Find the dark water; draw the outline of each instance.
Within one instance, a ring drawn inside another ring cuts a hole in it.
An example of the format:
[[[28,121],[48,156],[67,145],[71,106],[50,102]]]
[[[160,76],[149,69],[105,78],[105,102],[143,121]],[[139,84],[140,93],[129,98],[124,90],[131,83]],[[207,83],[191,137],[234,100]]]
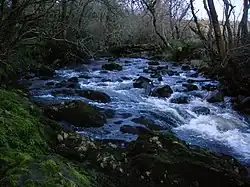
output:
[[[100,128],[92,128],[84,129],[79,132],[98,139],[116,139],[129,141],[135,139],[136,135],[124,134],[119,130],[122,125],[139,125],[131,122],[131,119],[142,116],[155,120],[160,125],[170,128],[177,136],[191,144],[199,145],[210,148],[215,151],[226,153],[234,156],[245,163],[250,164],[250,134],[249,121],[232,109],[230,103],[230,98],[226,98],[224,102],[215,104],[208,103],[203,99],[209,92],[200,88],[206,84],[219,84],[215,81],[199,81],[194,83],[199,87],[199,91],[183,92],[182,84],[186,82],[195,71],[191,70],[182,71],[181,68],[173,65],[169,62],[161,62],[162,65],[168,65],[170,69],[178,72],[177,75],[171,76],[166,75],[160,83],[157,79],[150,78],[149,74],[143,73],[143,69],[148,66],[147,59],[124,58],[119,60],[123,67],[123,71],[105,72],[101,71],[101,65],[108,62],[104,60],[96,61],[88,66],[89,72],[80,67],[71,68],[57,71],[57,75],[53,78],[53,81],[59,82],[75,76],[88,75],[91,79],[79,78],[81,89],[89,89],[98,90],[104,92],[110,96],[112,101],[106,104],[94,102],[78,96],[52,95],[52,91],[56,89],[52,86],[47,86],[46,83],[52,80],[42,80],[37,79],[29,80],[32,84],[30,90],[33,99],[48,102],[52,102],[66,100],[81,99],[105,109],[112,109],[116,111],[116,115],[114,119],[109,120],[107,124]],[[154,81],[154,85],[170,85],[174,92],[171,97],[166,99],[146,96],[143,89],[133,88],[133,79],[138,77],[138,74],[147,77]],[[177,104],[169,102],[172,97],[176,97],[179,93],[188,96],[189,100],[189,104]],[[210,115],[198,115],[191,110],[197,106],[205,106],[211,110]],[[199,77],[190,79],[205,80],[206,78],[199,74]],[[122,124],[116,124],[117,121],[122,121]],[[124,119],[125,114],[128,118]]]

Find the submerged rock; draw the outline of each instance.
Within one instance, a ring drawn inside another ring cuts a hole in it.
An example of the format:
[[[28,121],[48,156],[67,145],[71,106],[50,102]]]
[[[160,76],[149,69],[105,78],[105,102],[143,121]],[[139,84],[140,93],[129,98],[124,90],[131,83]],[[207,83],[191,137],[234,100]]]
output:
[[[134,80],[133,85],[134,88],[146,88],[147,85],[152,84],[152,81],[149,79],[145,77],[141,76],[140,77]]]
[[[190,70],[191,69],[189,65],[182,65],[181,69],[185,71],[186,70]]]
[[[111,101],[111,98],[106,94],[102,92],[94,90],[80,90],[82,91],[78,91],[78,94],[83,97],[87,98],[94,101],[105,103],[107,103]]]
[[[224,95],[221,91],[217,90],[213,92],[208,95],[205,99],[209,102],[211,103],[220,102],[224,101]]]
[[[123,69],[122,66],[117,63],[113,62],[110,63],[102,65],[102,69],[108,70],[111,71],[118,70],[116,71],[121,71]]]
[[[149,60],[148,65],[160,65],[160,63],[156,61],[150,61]]]
[[[191,91],[198,90],[198,87],[196,85],[192,84],[182,84],[182,86],[186,88],[186,91]]]
[[[78,77],[72,77],[68,79],[68,82],[78,83],[79,82]]]
[[[152,132],[148,129],[144,127],[140,126],[133,126],[127,125],[123,125],[120,129],[121,132],[126,133],[139,135],[152,134]]]
[[[90,105],[81,101],[72,101],[70,102],[66,102],[58,105],[54,105],[46,107],[45,110],[45,114],[49,117],[55,120],[60,121],[64,121],[69,123],[78,127],[98,127],[103,126],[106,122],[106,116],[96,107]]]
[[[172,98],[170,100],[171,103],[184,104],[188,103],[188,96],[184,95],[177,95]]]
[[[217,89],[217,85],[211,84],[205,84],[207,85],[203,85],[202,88],[203,89],[209,91],[213,91]]]
[[[151,130],[166,130],[167,128],[157,124],[152,120],[141,116],[142,117],[135,118],[131,120],[133,122],[137,124],[141,124],[144,125]]]
[[[196,106],[198,107],[195,107],[191,110],[194,112],[199,115],[206,115],[210,114],[210,109],[206,107],[200,106]]]
[[[170,97],[173,92],[173,91],[169,85],[164,85],[166,86],[156,88],[153,90],[151,96],[156,97]]]

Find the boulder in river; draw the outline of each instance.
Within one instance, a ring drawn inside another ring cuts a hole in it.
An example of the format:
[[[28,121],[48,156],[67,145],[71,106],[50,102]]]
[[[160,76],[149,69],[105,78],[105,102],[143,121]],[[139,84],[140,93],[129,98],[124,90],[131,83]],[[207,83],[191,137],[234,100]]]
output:
[[[186,70],[190,70],[191,69],[189,65],[182,65],[181,69],[185,71]]]
[[[120,129],[121,132],[126,133],[139,135],[152,134],[152,130],[151,132],[150,130],[146,128],[141,126],[137,126],[123,125]]]
[[[79,83],[71,83],[66,86],[68,88],[76,89],[80,89],[81,87]]]
[[[199,115],[209,115],[210,113],[210,109],[206,107],[201,106],[197,106],[193,108],[192,111]]]
[[[94,101],[105,103],[107,103],[111,101],[111,98],[105,93],[99,91],[93,90],[80,90],[82,91],[78,91],[78,94],[83,97],[87,98]]]
[[[151,96],[156,97],[168,97],[166,98],[170,97],[173,92],[173,91],[169,85],[165,85],[165,86],[158,87],[153,90],[151,94]]]
[[[224,95],[221,91],[217,90],[214,91],[208,95],[205,99],[209,102],[211,103],[220,102],[224,101]]]
[[[108,70],[111,71],[116,71],[114,70],[121,71],[123,69],[122,66],[117,63],[113,62],[110,63],[102,65],[102,69]]]
[[[198,90],[198,87],[196,85],[192,84],[182,84],[182,86],[186,88],[186,91],[191,91]]]
[[[177,95],[170,99],[170,101],[171,103],[184,104],[188,103],[188,96],[180,94],[181,95]]]
[[[84,101],[73,101],[69,102],[64,102],[60,104],[48,106],[44,110],[46,115],[51,118],[58,121],[64,121],[73,125],[77,127],[99,127],[103,126],[106,122],[106,118],[105,114],[102,113],[101,110],[96,107],[93,106],[83,102]]]
[[[206,84],[202,86],[202,89],[209,91],[213,91],[217,89],[217,85],[211,84]]]
[[[234,104],[234,107],[238,110],[245,113],[250,114],[250,97],[246,97],[242,96],[244,97],[238,97],[238,98]]]
[[[157,124],[157,123],[152,120],[142,116],[141,117],[135,118],[131,120],[133,122],[137,124],[141,124],[144,125],[151,130],[158,130],[156,131],[162,130],[166,130],[167,128]]]
[[[134,88],[145,88],[147,85],[152,84],[152,81],[149,79],[145,77],[141,76],[140,77],[134,80],[133,85]]]
[[[72,77],[68,79],[68,82],[72,82],[75,83],[79,82],[78,77]]]
[[[156,61],[150,61],[149,60],[148,65],[160,65],[160,63]]]

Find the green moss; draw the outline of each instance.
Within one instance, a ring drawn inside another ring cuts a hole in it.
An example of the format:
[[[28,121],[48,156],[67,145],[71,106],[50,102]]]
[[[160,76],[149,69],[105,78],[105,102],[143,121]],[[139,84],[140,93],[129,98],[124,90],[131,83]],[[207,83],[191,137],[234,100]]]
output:
[[[44,152],[46,147],[46,143],[42,137],[44,133],[43,130],[43,125],[39,122],[39,118],[32,115],[31,112],[32,108],[32,104],[27,100],[26,100],[21,97],[16,93],[12,91],[2,90],[1,88],[0,93],[0,115],[1,113],[0,120],[0,148],[11,148],[35,154]]]
[[[75,165],[57,155],[51,155],[48,150],[52,149],[51,145],[56,146],[56,134],[61,130],[55,122],[42,118],[39,114],[39,112],[25,96],[25,94],[17,90],[8,90],[0,89],[0,168],[0,186],[46,186],[50,187],[57,186],[73,187],[80,186],[91,186],[91,183],[84,170],[79,168]]]

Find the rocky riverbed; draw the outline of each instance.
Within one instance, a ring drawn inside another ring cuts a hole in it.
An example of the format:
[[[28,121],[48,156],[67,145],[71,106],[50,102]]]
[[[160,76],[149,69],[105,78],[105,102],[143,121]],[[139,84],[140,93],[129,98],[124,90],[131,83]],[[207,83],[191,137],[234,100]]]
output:
[[[246,179],[248,175],[246,166],[250,164],[250,143],[249,120],[247,116],[240,114],[232,108],[231,98],[225,97],[218,82],[207,78],[187,65],[179,66],[171,62],[151,61],[147,59],[121,58],[112,63],[105,59],[94,61],[87,65],[83,65],[57,70],[55,74],[36,76],[32,74],[26,75],[20,82],[28,87],[31,100],[41,107],[45,115],[52,120],[58,121],[63,128],[53,125],[54,131],[49,133],[57,141],[49,139],[53,142],[50,149],[79,166],[86,172],[89,179],[96,178],[97,186],[132,186],[136,185],[153,186],[250,186]],[[50,126],[55,123],[44,123]],[[218,153],[213,153],[209,149]]]

